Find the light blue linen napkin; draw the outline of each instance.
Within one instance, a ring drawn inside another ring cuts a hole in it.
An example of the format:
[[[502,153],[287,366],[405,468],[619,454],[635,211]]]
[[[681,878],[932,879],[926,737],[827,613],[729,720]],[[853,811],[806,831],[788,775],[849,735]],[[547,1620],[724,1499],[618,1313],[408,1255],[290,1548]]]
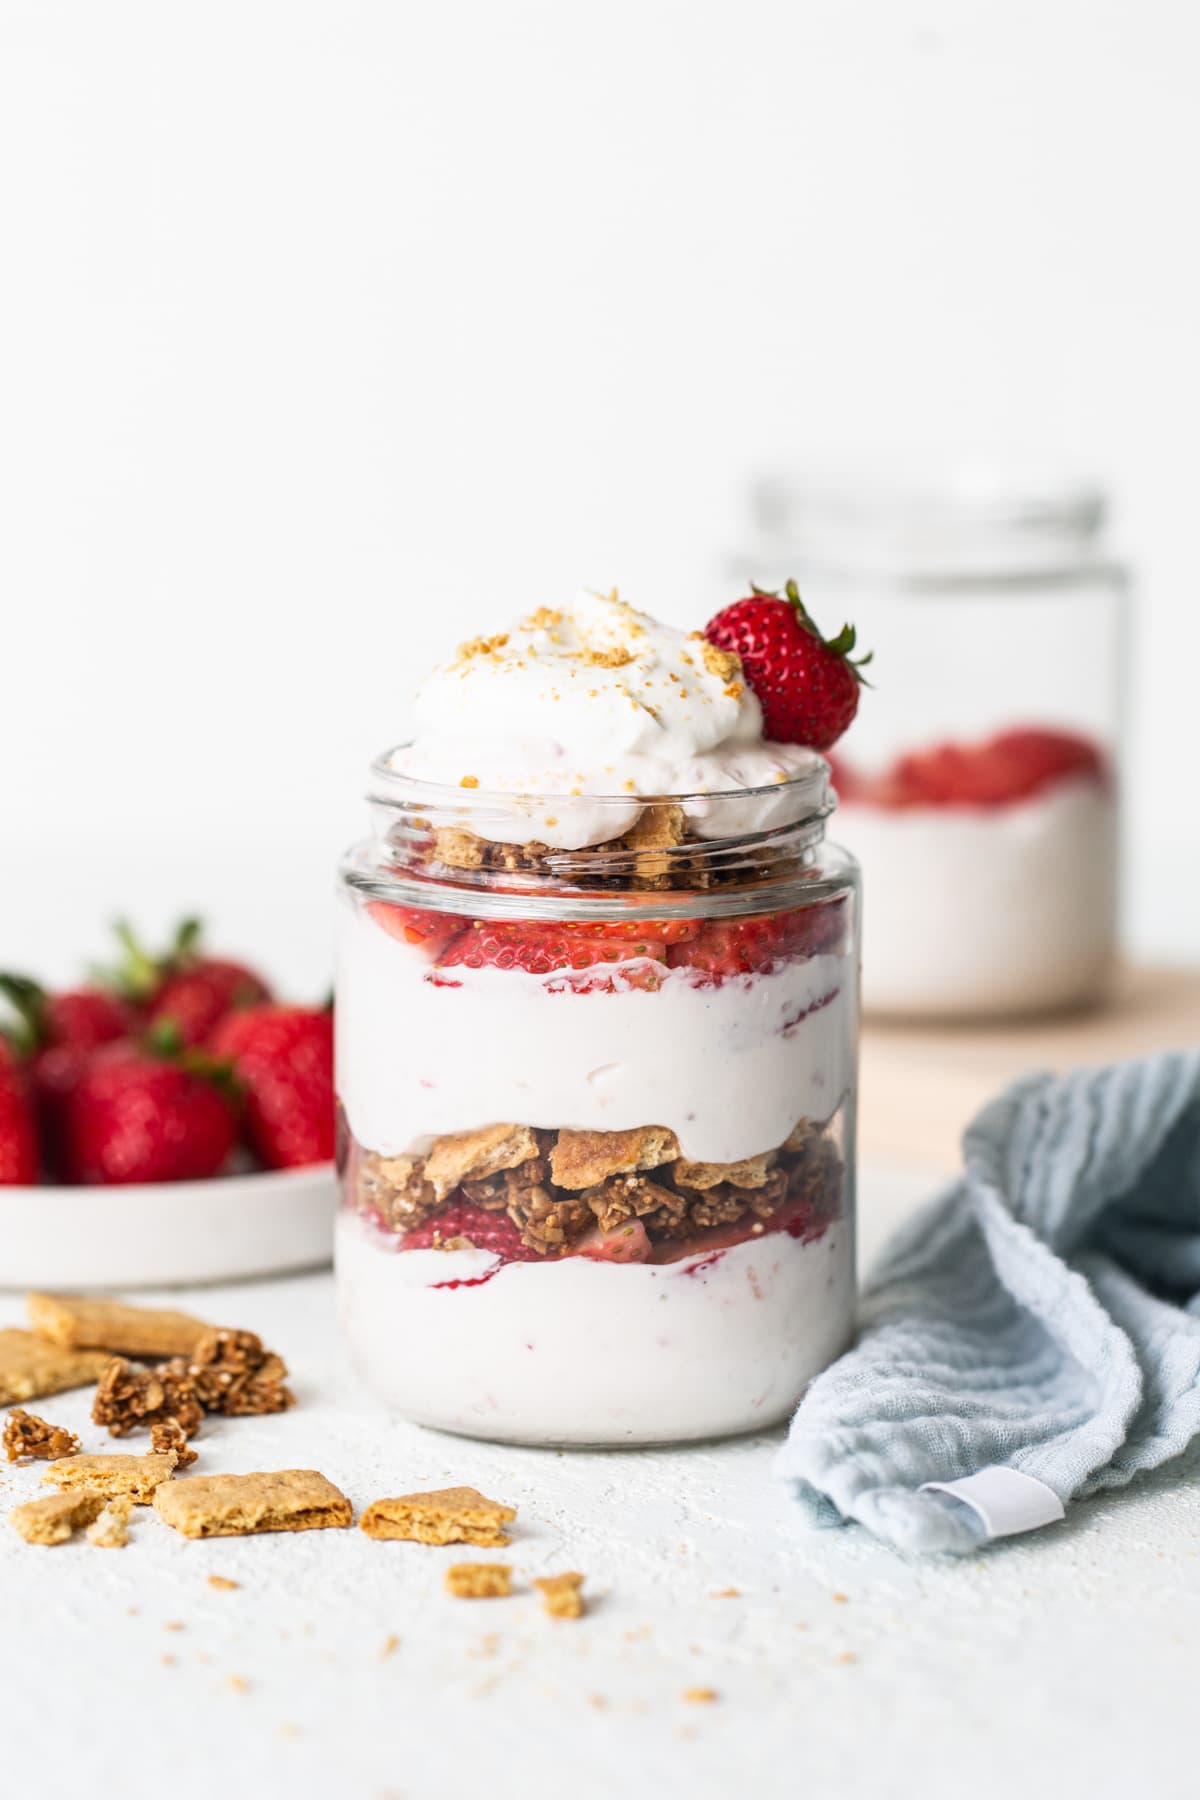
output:
[[[776,1466],[814,1523],[856,1522],[903,1551],[969,1553],[999,1533],[1047,1522],[1072,1500],[1125,1483],[1179,1454],[1200,1430],[1200,1050],[1063,1075],[1033,1075],[1017,1083],[976,1117],[964,1137],[965,1175],[897,1233],[862,1293],[858,1344],[814,1382],[799,1408]],[[1015,1520],[984,1522],[970,1497],[921,1490],[924,1483],[959,1482],[995,1467],[1018,1473],[1000,1477],[1000,1514],[1016,1489]]]

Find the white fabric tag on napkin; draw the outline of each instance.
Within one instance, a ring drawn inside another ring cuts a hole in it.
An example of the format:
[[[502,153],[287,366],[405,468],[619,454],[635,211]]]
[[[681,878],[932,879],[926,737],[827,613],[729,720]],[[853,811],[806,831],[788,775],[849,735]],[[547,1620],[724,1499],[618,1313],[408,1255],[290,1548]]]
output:
[[[1061,1521],[1066,1514],[1063,1505],[1055,1491],[1038,1479],[1008,1467],[993,1466],[956,1481],[924,1483],[919,1491],[939,1491],[955,1497],[970,1507],[980,1518],[990,1539],[1015,1535]]]

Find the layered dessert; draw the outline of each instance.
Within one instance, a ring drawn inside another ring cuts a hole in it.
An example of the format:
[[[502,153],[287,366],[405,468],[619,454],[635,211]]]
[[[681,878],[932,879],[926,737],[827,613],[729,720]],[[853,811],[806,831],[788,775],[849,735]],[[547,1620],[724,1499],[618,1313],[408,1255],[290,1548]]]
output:
[[[852,1126],[858,994],[854,865],[822,842],[829,768],[810,743],[772,740],[739,656],[703,635],[674,631],[611,596],[588,595],[466,644],[420,686],[413,740],[379,760],[371,783],[377,835],[345,861],[336,1023],[344,1198],[338,1229],[339,1303],[351,1348],[375,1391],[405,1416],[448,1429],[518,1441],[566,1444],[655,1443],[739,1431],[778,1421],[847,1338],[852,1296]]]
[[[864,1001],[871,1012],[935,1017],[1016,1015],[1082,1004],[1098,995],[1113,957],[1117,906],[1117,807],[1109,761],[1100,747],[1073,732],[1025,727],[970,743],[946,743],[906,754],[881,771],[868,774],[840,755],[833,764],[841,831],[861,863],[875,899],[867,914],[864,942]]]

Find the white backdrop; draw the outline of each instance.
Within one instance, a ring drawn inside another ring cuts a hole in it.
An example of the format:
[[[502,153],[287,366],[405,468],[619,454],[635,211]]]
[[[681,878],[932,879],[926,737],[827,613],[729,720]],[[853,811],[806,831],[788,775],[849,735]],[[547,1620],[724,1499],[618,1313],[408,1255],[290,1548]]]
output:
[[[63,972],[100,945],[104,917],[123,906],[155,927],[182,906],[208,910],[227,943],[259,953],[293,987],[325,985],[330,865],[360,824],[361,765],[390,737],[415,672],[443,642],[588,582],[682,620],[704,611],[715,559],[738,535],[746,478],[779,456],[935,444],[1072,455],[1109,478],[1119,494],[1121,537],[1139,566],[1130,932],[1140,951],[1200,960],[1200,817],[1190,797],[1200,619],[1191,424],[1200,409],[1193,181],[1200,151],[1196,9],[1166,0],[469,0],[433,5],[406,0],[0,0],[0,783],[0,962]]]

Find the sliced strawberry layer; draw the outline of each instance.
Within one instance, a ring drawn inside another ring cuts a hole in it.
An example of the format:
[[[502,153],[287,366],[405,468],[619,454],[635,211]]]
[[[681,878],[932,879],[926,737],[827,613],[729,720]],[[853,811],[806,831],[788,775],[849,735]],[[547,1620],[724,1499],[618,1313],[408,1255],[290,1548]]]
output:
[[[643,931],[627,936],[606,936],[597,932],[590,924],[547,921],[487,921],[475,921],[452,940],[438,959],[439,967],[518,969],[533,974],[553,974],[562,971],[585,971],[599,965],[610,965],[640,958],[666,962],[666,942]]]
[[[1021,802],[1069,779],[1083,779],[1103,783],[1109,778],[1105,756],[1093,742],[1071,733],[1028,728],[1006,731],[979,743],[945,743],[904,755],[879,775],[864,775],[839,758],[835,760],[833,780],[842,803],[868,805],[887,810],[955,806],[992,807]]]
[[[418,949],[433,961],[464,927],[461,918],[431,910],[403,906],[377,900],[367,902],[367,912],[375,923],[391,936]]]
[[[403,1237],[403,1249],[434,1248],[456,1238],[466,1239],[476,1248],[494,1255],[504,1262],[540,1260],[536,1252],[526,1248],[518,1230],[504,1211],[488,1211],[473,1204],[459,1194]]]
[[[644,1225],[637,1219],[631,1219],[606,1232],[597,1227],[587,1233],[572,1245],[572,1253],[595,1261],[615,1263],[640,1263],[650,1259],[652,1246]]]
[[[718,978],[766,970],[781,960],[835,952],[843,947],[846,924],[846,904],[841,898],[779,913],[706,922],[696,939],[669,947],[666,958],[671,967],[687,967]]]

